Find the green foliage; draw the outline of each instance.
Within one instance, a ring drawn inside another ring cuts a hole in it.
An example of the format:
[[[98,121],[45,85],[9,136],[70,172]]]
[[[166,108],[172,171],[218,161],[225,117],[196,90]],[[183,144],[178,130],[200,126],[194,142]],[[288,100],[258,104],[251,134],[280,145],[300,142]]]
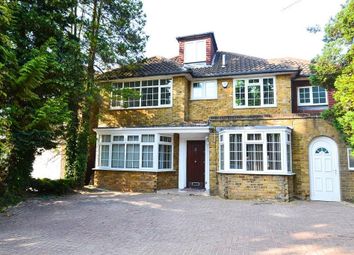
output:
[[[70,193],[72,193],[74,188],[75,188],[76,183],[74,180],[70,179],[64,179],[52,180],[45,178],[41,179],[31,179],[31,181],[29,187],[30,191],[37,193],[35,194],[44,195],[62,195]]]
[[[66,153],[68,161],[66,176],[76,179],[79,185],[83,185],[88,165],[88,151],[95,147],[95,135],[92,129],[96,127],[98,122],[98,110],[100,99],[100,87],[95,84],[95,67],[98,66],[102,68],[116,65],[125,66],[129,66],[143,59],[143,52],[147,38],[143,31],[145,23],[145,16],[142,11],[142,4],[140,0],[87,0],[83,1],[78,1],[76,17],[78,21],[75,25],[74,31],[80,31],[75,35],[80,41],[87,66],[85,77],[84,97],[79,109],[82,114],[80,118],[73,113],[73,123],[78,125],[69,129],[71,133],[68,137],[70,142]],[[126,90],[121,92],[122,97],[128,96],[132,96],[133,92],[129,92]],[[71,152],[74,147],[76,149],[76,153]]]
[[[1,196],[0,197],[0,213],[6,210],[6,208],[10,206],[15,205],[22,201],[23,197],[6,192]]]
[[[319,84],[329,88],[335,88],[334,98],[336,102],[332,108],[323,113],[323,117],[332,121],[334,125],[341,133],[345,141],[354,149],[354,72],[354,0],[349,0],[343,7],[341,11],[327,25],[325,29],[325,45],[321,54],[314,59],[311,68],[314,75],[310,77],[311,84]]]

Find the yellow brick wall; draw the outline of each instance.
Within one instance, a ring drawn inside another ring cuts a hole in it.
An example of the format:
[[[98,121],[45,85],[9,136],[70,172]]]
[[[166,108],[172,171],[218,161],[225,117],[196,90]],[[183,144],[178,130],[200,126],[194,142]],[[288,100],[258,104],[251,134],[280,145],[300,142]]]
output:
[[[103,93],[102,102],[100,106],[99,127],[123,127],[146,126],[166,125],[180,123],[186,121],[188,110],[188,105],[186,101],[189,97],[189,81],[184,77],[173,77],[173,84],[172,99],[173,97],[172,107],[162,108],[135,109],[111,110],[110,107],[109,93]]]
[[[232,199],[247,200],[252,199],[288,201],[292,199],[293,195],[293,185],[292,187],[293,176],[260,175],[240,174],[218,174],[218,189],[219,195],[223,198]]]
[[[211,116],[241,115],[271,114],[288,114],[292,112],[291,99],[291,77],[288,75],[280,75],[276,77],[276,87],[277,103],[277,107],[250,108],[238,109],[233,109],[233,79],[218,79],[218,98],[211,100],[189,100],[189,121],[205,121]],[[221,83],[225,81],[229,83],[227,89],[223,88]]]
[[[331,138],[337,143],[339,152],[340,175],[342,199],[347,200],[354,199],[354,171],[349,171],[348,168],[346,146],[340,138],[338,133],[334,127],[331,124],[324,120],[319,118],[302,118],[294,116],[293,117],[289,116],[289,117],[254,119],[249,119],[229,121],[218,121],[212,122],[213,127],[232,126],[240,126],[275,125],[288,126],[293,128],[292,137],[292,146],[293,172],[296,174],[294,178],[294,192],[297,197],[304,199],[308,199],[310,195],[310,185],[308,152],[311,141],[317,137],[325,135]],[[219,184],[218,181],[218,138],[217,134],[213,133],[209,135],[210,145],[210,178],[211,192],[215,194],[218,192],[217,188]]]

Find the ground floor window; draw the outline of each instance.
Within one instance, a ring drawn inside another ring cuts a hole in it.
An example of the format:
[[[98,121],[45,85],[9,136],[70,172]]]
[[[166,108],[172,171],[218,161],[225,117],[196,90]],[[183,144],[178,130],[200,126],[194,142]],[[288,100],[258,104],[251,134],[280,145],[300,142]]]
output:
[[[173,139],[172,135],[148,134],[123,134],[106,134],[98,135],[96,168],[99,168],[123,170],[140,170],[138,169],[147,170],[172,170],[173,156]]]
[[[219,148],[220,166],[218,170],[228,172],[265,173],[281,173],[286,174],[292,171],[291,166],[291,130],[286,127],[279,127],[275,128],[267,127],[254,127],[254,129],[248,127],[246,128],[242,128],[226,129],[220,132]]]

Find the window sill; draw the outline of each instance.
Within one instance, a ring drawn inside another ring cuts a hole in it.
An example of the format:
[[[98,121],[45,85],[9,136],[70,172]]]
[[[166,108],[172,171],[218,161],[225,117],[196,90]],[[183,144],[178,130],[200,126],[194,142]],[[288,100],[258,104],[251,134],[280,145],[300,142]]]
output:
[[[219,98],[191,98],[190,101],[203,101],[204,100],[205,101],[212,100],[216,100]]]
[[[294,173],[286,173],[282,172],[278,173],[271,172],[253,172],[235,171],[228,171],[222,170],[224,171],[217,171],[217,173],[224,174],[232,174],[249,175],[269,175],[286,176],[292,176],[296,174]]]
[[[315,104],[311,103],[309,104],[304,104],[298,103],[298,106],[328,106],[328,103],[319,104]]]
[[[166,105],[162,106],[154,106],[138,107],[126,107],[128,108],[120,107],[110,107],[109,110],[136,110],[153,109],[157,109],[170,108],[173,106],[171,105]]]
[[[259,106],[233,106],[233,109],[252,109],[267,108],[275,108],[278,106],[276,105],[263,105]]]
[[[93,170],[104,171],[109,171],[126,172],[151,172],[155,173],[164,172],[174,172],[177,170],[167,169],[127,169],[109,168],[102,168],[96,167],[98,168],[93,168]]]

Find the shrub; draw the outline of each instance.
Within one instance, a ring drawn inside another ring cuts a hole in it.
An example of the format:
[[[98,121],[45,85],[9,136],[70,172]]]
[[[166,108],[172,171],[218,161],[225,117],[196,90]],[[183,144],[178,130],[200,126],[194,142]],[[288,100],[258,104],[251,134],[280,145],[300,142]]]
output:
[[[0,196],[0,212],[1,212],[5,211],[8,206],[16,205],[17,204],[24,199],[22,197],[13,195],[7,192],[6,192]]]
[[[62,195],[67,194],[73,192],[74,184],[75,184],[74,180],[70,179],[64,179],[52,180],[45,178],[43,179],[32,179],[30,185],[30,191],[35,192],[38,194],[49,195]]]

